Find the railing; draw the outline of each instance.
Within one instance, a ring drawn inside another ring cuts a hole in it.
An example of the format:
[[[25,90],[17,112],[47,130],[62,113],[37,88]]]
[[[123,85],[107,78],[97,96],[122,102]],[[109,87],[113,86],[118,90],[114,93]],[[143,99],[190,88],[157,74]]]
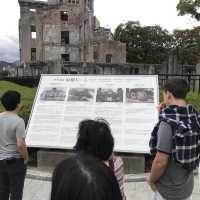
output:
[[[29,76],[31,77],[27,76],[29,77],[0,77],[0,80],[8,81],[21,85],[29,87],[37,87],[39,83],[39,79],[41,78],[37,77],[33,77]]]
[[[195,91],[199,93],[200,93],[200,75],[186,74],[178,75],[180,74],[159,74],[159,86],[162,88],[167,80],[170,79],[177,78],[181,78],[185,80],[187,80],[189,87],[190,91]]]
[[[177,78],[181,78],[185,80],[187,80],[189,86],[191,91],[195,91],[199,93],[200,93],[200,75],[186,74],[181,74],[183,75],[177,74],[159,74],[159,87],[162,88],[168,79]],[[0,77],[0,80],[5,80],[9,81],[26,86],[31,87],[37,87],[39,82],[39,77],[34,77],[28,76],[30,77]]]

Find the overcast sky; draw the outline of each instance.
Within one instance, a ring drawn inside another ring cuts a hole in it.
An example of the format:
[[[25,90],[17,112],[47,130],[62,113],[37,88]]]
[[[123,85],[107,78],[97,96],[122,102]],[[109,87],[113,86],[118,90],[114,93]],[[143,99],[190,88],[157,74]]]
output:
[[[179,0],[116,0],[95,0],[95,14],[100,21],[102,26],[110,27],[113,31],[120,23],[125,22],[129,20],[138,21],[143,25],[152,25],[159,24],[164,28],[171,32],[175,29],[191,28],[199,24],[193,20],[189,17],[178,17],[177,15],[176,6]],[[18,0],[1,0],[0,5],[0,26],[1,24],[0,33],[0,60],[13,61],[18,60],[18,27],[19,11]]]

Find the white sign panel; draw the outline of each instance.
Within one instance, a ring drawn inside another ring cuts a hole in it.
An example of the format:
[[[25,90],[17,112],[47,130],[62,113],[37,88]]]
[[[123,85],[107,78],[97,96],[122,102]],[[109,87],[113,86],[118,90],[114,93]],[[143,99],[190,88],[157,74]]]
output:
[[[159,94],[158,87],[158,76],[117,76],[113,75],[107,76],[80,76],[48,75],[43,75],[41,78],[27,131],[27,137],[26,141],[29,147],[35,147],[67,149],[72,149],[76,141],[79,121],[86,119],[94,119],[98,117],[104,118],[110,123],[112,132],[115,139],[115,151],[141,153],[148,153],[149,149],[148,145],[151,131],[158,119],[158,114],[156,108],[158,104],[158,98]]]

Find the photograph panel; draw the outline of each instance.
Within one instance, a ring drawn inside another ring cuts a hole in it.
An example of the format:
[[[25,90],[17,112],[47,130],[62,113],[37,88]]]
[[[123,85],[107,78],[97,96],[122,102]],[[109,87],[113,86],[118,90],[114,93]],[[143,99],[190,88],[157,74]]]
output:
[[[95,99],[94,98],[95,89],[83,88],[72,88],[69,90],[68,97],[67,101],[74,102],[91,102]]]
[[[51,88],[45,88],[40,95],[40,101],[64,101],[66,96],[66,90],[65,88],[53,87]]]
[[[126,103],[154,103],[154,89],[152,88],[126,88]]]
[[[123,90],[122,88],[112,89],[102,88],[98,88],[97,93],[96,102],[123,102]]]

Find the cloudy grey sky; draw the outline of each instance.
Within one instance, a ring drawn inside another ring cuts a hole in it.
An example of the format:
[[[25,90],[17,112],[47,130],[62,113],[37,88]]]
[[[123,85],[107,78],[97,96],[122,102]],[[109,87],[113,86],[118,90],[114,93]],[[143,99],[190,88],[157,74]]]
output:
[[[142,25],[151,25],[160,24],[164,28],[170,31],[177,29],[191,28],[194,26],[198,25],[198,23],[188,17],[178,17],[177,15],[176,6],[179,0],[122,0],[95,0],[95,14],[99,19],[102,26],[110,27],[113,32],[117,25],[123,22],[130,20],[136,21],[140,21]],[[0,2],[0,26],[1,24],[0,32],[0,60],[13,61],[18,60],[18,27],[19,11],[18,0],[5,0]]]

